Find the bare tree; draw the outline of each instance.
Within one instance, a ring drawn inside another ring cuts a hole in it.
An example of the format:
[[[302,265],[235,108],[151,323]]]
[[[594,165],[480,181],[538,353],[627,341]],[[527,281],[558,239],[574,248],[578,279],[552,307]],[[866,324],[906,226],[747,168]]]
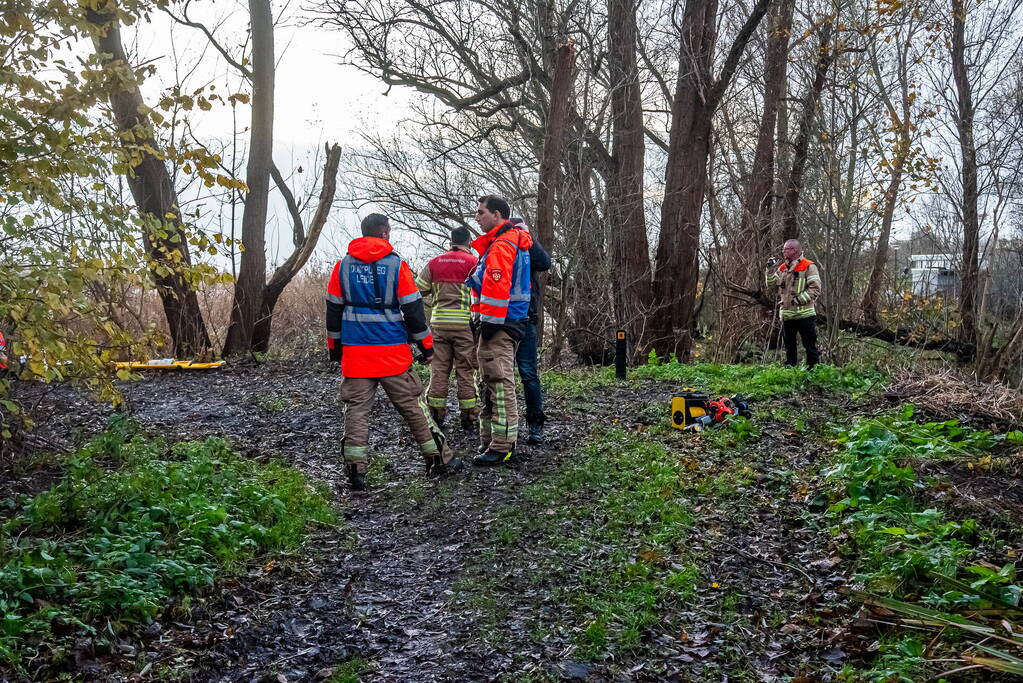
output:
[[[919,86],[913,67],[920,53],[916,45],[924,17],[917,6],[909,5],[881,11],[867,49],[874,85],[874,95],[884,108],[888,118],[874,134],[881,166],[887,173],[887,181],[882,197],[873,204],[881,222],[872,265],[860,306],[863,321],[877,326],[879,305],[889,266],[889,248],[894,218],[906,177],[924,180],[926,169],[924,149],[915,146],[919,133],[919,122],[936,113],[926,105],[922,107]],[[893,73],[888,73],[880,49],[888,45]],[[920,162],[914,170],[915,159]]]
[[[322,175],[322,185],[315,211],[307,229],[304,224],[300,208],[277,167],[272,165],[271,172],[284,197],[293,222],[293,251],[275,271],[263,288],[260,309],[253,335],[251,350],[255,352],[264,352],[268,350],[271,336],[274,309],[280,296],[288,285],[308,261],[316,246],[333,204],[336,191],[338,169],[341,157],[341,148],[335,144],[325,146],[325,157]]]
[[[734,237],[725,255],[723,280],[733,288],[737,283],[745,292],[761,290],[763,281],[762,265],[769,248],[773,223],[775,178],[776,174],[775,151],[778,112],[786,81],[790,38],[795,0],[781,0],[772,13],[768,22],[764,66],[763,106],[750,173],[747,181],[738,234]],[[722,311],[719,352],[724,359],[732,362],[741,343],[751,330],[756,332],[773,321],[764,319],[762,306],[751,310],[748,306],[733,306],[731,298],[722,297],[721,302],[727,309]],[[757,304],[762,297],[756,296]]]
[[[252,349],[254,331],[259,316],[266,277],[265,233],[272,159],[275,70],[273,16],[269,0],[249,0],[249,8],[252,39],[252,118],[246,170],[246,181],[248,192],[243,210],[241,239],[243,247],[235,289],[230,322],[223,351],[224,356],[238,355]]]
[[[771,4],[771,0],[757,0],[730,47],[719,75],[714,77],[712,70],[716,34],[717,0],[687,0],[681,22],[679,70],[671,112],[671,127],[653,289],[654,318],[652,322],[653,346],[662,354],[676,354],[681,360],[688,360],[692,346],[692,335],[699,271],[698,255],[700,226],[707,180],[707,162],[710,151],[712,118],[735,72],[747,44]]]
[[[134,71],[128,63],[122,43],[119,22],[115,11],[104,12],[88,9],[86,18],[98,28],[94,40],[95,48],[110,76],[109,99],[117,127],[133,145],[126,155],[134,169],[126,178],[135,202],[143,218],[143,237],[150,260],[150,270],[162,303],[176,356],[191,356],[204,354],[210,350],[210,342],[195,290],[184,273],[191,265],[189,243],[182,219],[176,191],[163,160],[157,157],[155,151],[158,147]]]
[[[811,136],[816,132],[819,105],[827,76],[835,57],[836,51],[833,43],[833,22],[829,16],[822,24],[820,31],[820,41],[813,79],[802,102],[802,110],[793,147],[791,167],[787,176],[782,204],[782,231],[781,240],[796,239],[800,238],[799,215],[799,202],[804,182],[806,164],[809,152]]]
[[[570,40],[558,46],[554,60],[554,70],[544,140],[542,159],[539,171],[535,229],[541,244],[548,250],[553,250],[555,229],[554,225],[556,192],[561,182],[561,170],[568,114],[572,101],[572,85],[574,78],[576,55],[575,46]],[[537,328],[541,336],[544,328],[544,313],[543,306],[546,277],[542,275],[536,280],[540,288]]]
[[[607,183],[607,211],[614,254],[616,288],[615,311],[617,325],[627,331],[627,337],[636,352],[642,353],[641,336],[649,309],[650,289],[650,265],[644,209],[644,124],[637,58],[637,33],[636,4],[634,0],[609,0],[608,23],[608,62],[610,83],[611,113],[612,164]]]

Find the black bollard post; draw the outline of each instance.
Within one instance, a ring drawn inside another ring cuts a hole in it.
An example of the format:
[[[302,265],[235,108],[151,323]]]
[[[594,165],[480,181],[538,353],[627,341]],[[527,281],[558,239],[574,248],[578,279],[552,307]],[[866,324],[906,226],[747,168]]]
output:
[[[626,380],[626,357],[627,353],[626,342],[626,334],[625,330],[618,330],[616,333],[616,353],[615,357],[616,371],[616,376],[618,380]]]

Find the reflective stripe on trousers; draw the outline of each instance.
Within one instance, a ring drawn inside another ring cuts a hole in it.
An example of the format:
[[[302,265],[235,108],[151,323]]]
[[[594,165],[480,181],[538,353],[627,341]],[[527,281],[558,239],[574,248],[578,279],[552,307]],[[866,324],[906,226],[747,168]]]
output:
[[[499,330],[488,340],[480,338],[478,348],[478,358],[481,378],[480,393],[482,408],[480,419],[481,444],[497,452],[510,452],[514,446],[517,437],[518,417],[515,383],[515,341],[503,330]]]

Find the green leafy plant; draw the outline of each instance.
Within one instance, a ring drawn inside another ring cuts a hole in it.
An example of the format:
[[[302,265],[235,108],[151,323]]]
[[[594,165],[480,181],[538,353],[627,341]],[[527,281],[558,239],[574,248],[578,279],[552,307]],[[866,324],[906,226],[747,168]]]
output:
[[[966,461],[984,457],[1009,437],[962,426],[956,421],[915,423],[913,406],[907,406],[898,413],[860,421],[850,427],[838,429],[838,442],[843,448],[837,464],[825,472],[835,498],[827,513],[838,529],[849,535],[857,557],[859,577],[870,592],[863,595],[866,601],[901,615],[916,627],[922,624],[943,628],[954,626],[979,637],[999,637],[1000,628],[973,621],[952,612],[963,609],[1001,620],[1003,626],[1023,615],[1018,608],[1023,590],[1016,582],[1016,566],[1011,563],[998,567],[975,561],[982,536],[974,519],[952,520],[945,511],[924,503],[918,494],[926,487],[912,465],[919,461],[954,459]],[[869,677],[879,681],[917,681],[926,660],[918,636],[908,636],[886,643]],[[979,642],[972,645],[987,656],[963,655],[964,662],[998,671],[1012,671],[1022,664],[1014,654],[988,650]],[[892,596],[916,597],[928,607],[896,599]],[[1008,640],[1023,647],[1023,636],[1011,635]]]
[[[136,433],[133,423],[119,418],[68,460],[66,477],[52,488],[22,502],[17,512],[0,527],[0,607],[5,615],[0,636],[0,659],[16,664],[25,653],[42,647],[54,654],[77,635],[106,638],[100,627],[113,634],[134,623],[147,623],[161,614],[176,598],[209,587],[218,576],[240,570],[256,553],[295,549],[312,523],[334,524],[335,518],[324,489],[312,486],[300,472],[279,463],[261,464],[240,458],[223,440],[214,438],[169,446]]]

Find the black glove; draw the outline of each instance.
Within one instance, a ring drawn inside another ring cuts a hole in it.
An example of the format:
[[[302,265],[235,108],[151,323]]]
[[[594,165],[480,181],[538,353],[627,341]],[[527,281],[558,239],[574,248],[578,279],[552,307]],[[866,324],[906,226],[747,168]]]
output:
[[[343,347],[339,342],[332,348],[328,349],[329,359],[332,362],[340,362],[342,358],[342,351]]]
[[[490,340],[499,331],[503,329],[503,326],[494,323],[482,322],[480,325],[480,334],[484,340]]]
[[[420,353],[419,362],[425,365],[431,363],[434,353],[433,348],[425,348],[420,345]]]
[[[770,257],[767,261],[767,268],[777,268],[781,263],[781,259],[774,257]]]
[[[470,329],[473,335],[474,339],[478,340],[480,335],[480,331],[481,321],[477,319],[470,320]]]

